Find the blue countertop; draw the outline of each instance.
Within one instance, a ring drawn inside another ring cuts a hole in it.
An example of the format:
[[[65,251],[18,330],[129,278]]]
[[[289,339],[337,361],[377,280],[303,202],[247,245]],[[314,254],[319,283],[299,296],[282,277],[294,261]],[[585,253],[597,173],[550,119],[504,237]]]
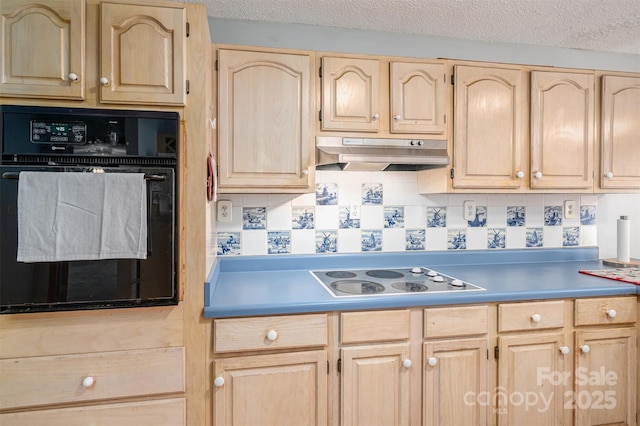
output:
[[[375,253],[306,255],[218,257],[205,284],[205,298],[204,317],[215,318],[280,314],[359,310],[528,300],[640,294],[640,286],[603,278],[580,274],[579,270],[605,269],[599,258],[597,246],[560,249],[535,249],[483,251]],[[349,297],[334,298],[311,274],[312,269],[410,268],[417,266],[426,267],[485,288],[487,291],[468,291],[449,293],[429,293],[400,295]]]

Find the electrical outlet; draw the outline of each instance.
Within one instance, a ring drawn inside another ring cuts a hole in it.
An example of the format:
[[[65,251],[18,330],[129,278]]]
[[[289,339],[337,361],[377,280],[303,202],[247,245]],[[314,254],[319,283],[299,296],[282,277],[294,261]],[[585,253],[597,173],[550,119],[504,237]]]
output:
[[[464,220],[470,221],[475,219],[476,215],[476,202],[472,200],[468,200],[463,202],[463,216]]]
[[[223,223],[228,223],[232,222],[232,202],[229,200],[219,200],[217,203],[217,221]]]
[[[349,217],[354,220],[358,220],[361,219],[361,214],[360,205],[358,204],[351,204],[348,206],[349,210]]]
[[[572,200],[565,200],[564,205],[564,218],[567,219],[575,219],[577,214],[576,211],[576,201]]]

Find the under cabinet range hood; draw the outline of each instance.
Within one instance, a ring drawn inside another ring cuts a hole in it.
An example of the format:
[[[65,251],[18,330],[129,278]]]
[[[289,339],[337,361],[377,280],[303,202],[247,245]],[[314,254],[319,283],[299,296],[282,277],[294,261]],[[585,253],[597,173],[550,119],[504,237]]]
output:
[[[341,137],[326,137],[316,137],[316,170],[376,171],[411,171],[448,166],[447,140],[417,139],[365,138]]]

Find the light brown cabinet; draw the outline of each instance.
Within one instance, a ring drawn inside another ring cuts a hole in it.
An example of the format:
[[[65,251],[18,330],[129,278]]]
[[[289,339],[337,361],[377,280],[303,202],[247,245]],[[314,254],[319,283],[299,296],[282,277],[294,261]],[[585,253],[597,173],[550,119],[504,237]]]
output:
[[[410,315],[408,310],[394,310],[390,311],[342,313],[340,319],[340,415],[342,425],[410,425],[410,403],[411,397],[410,378],[413,370],[419,369],[419,363],[410,356],[409,334]]]
[[[186,97],[186,8],[181,5],[146,6],[118,3],[90,4],[92,13],[88,14],[85,0],[48,0],[36,3],[10,0],[1,4],[0,8],[5,24],[2,29],[7,48],[2,50],[2,81],[0,85],[0,95],[9,97],[84,100],[91,98],[86,94],[99,92],[97,103],[184,105]],[[93,41],[100,43],[94,49]]]
[[[216,356],[213,362],[213,398],[214,402],[213,425],[326,425],[328,413],[328,368],[326,347],[328,330],[326,313],[294,316],[275,316],[214,320],[214,346]]]
[[[218,57],[218,167],[220,192],[278,192],[301,193],[313,191],[315,182],[315,140],[312,133],[313,101],[312,67],[314,56],[312,52],[235,50],[220,47],[217,52]]]
[[[594,148],[594,72],[549,71],[495,64],[480,65],[455,65],[454,140],[452,186],[453,191],[490,190],[526,191],[530,190],[586,192],[593,192]]]
[[[321,89],[322,95],[321,118],[321,130],[328,131],[367,132],[387,134],[430,134],[439,139],[446,139],[446,116],[448,104],[445,95],[445,68],[443,63],[415,62],[396,60],[392,58],[363,58],[323,56],[321,68]]]
[[[594,111],[594,73],[558,72],[533,70],[531,77],[531,189],[579,189],[592,191],[593,187]]]
[[[101,425],[120,417],[126,425],[151,425],[151,419],[166,419],[177,425],[186,424],[185,348],[182,333],[182,307],[132,309],[16,315],[3,315],[0,319],[0,334],[3,342],[0,351],[0,425],[57,425],[78,424],[87,419],[94,419]]]
[[[595,425],[614,424],[637,425],[636,412],[637,354],[636,297],[604,297],[589,299],[579,299],[575,301],[575,365],[573,378],[574,388],[565,400],[566,408],[575,411],[574,425]]]
[[[502,394],[496,395],[498,424],[559,424],[592,425],[615,424],[635,425],[636,407],[636,373],[637,365],[636,298],[626,296],[555,301],[499,304],[498,309],[498,360],[497,367],[498,389]],[[573,323],[566,321],[569,312],[573,312]],[[527,317],[529,324],[522,321]]]
[[[489,306],[464,306],[466,307],[429,308],[424,311],[424,337],[422,363],[422,406],[423,426],[449,425],[488,425],[489,404],[485,400],[489,390],[489,369],[488,350]]]
[[[455,65],[454,70],[455,82],[453,164],[454,173],[452,183],[453,189],[527,189],[529,180],[528,155],[524,122],[527,118],[527,110],[523,108],[526,99],[524,70],[517,68],[505,68],[465,65]]]
[[[639,140],[640,130],[640,121],[638,117],[640,109],[640,77],[609,75],[603,75],[601,79],[601,117],[600,176],[599,181],[601,190],[640,190],[640,144]]]

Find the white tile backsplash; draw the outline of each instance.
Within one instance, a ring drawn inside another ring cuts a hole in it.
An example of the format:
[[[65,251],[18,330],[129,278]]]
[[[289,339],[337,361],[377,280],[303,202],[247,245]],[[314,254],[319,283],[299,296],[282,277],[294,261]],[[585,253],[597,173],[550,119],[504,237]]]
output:
[[[574,219],[563,219],[560,226],[545,226],[544,207],[563,206],[565,200],[574,200],[579,211],[581,205],[588,205],[597,210],[597,196],[568,194],[418,194],[417,174],[413,172],[352,172],[316,171],[317,188],[326,188],[337,193],[337,204],[318,205],[316,193],[299,194],[224,194],[220,199],[232,200],[232,223],[215,223],[216,237],[211,237],[209,244],[218,244],[212,249],[221,255],[264,255],[269,253],[268,233],[278,231],[285,232],[284,236],[290,236],[290,253],[295,254],[321,254],[327,250],[342,253],[357,253],[371,249],[372,236],[381,243],[372,249],[388,252],[412,250],[485,250],[491,247],[517,248],[536,247],[554,248],[573,243],[577,235],[581,246],[597,245],[598,228],[595,224],[581,224],[579,215]],[[266,208],[266,230],[243,230],[243,207]],[[475,226],[462,218],[462,203],[470,199],[486,212],[486,225]],[[352,206],[359,207],[360,213],[359,227],[348,229],[340,228],[340,212]],[[314,212],[313,229],[300,229],[293,221],[293,213],[299,212],[302,207]],[[525,206],[525,226],[509,226],[507,210],[509,206]],[[446,215],[446,225],[442,227],[428,227],[429,210],[435,207]],[[367,205],[363,197],[363,190],[382,187],[382,204]],[[240,250],[222,250],[220,245],[227,241],[230,233],[240,235]],[[398,209],[403,215],[403,222],[400,226],[388,227],[389,209]],[[460,244],[460,238],[464,238],[464,244]]]

